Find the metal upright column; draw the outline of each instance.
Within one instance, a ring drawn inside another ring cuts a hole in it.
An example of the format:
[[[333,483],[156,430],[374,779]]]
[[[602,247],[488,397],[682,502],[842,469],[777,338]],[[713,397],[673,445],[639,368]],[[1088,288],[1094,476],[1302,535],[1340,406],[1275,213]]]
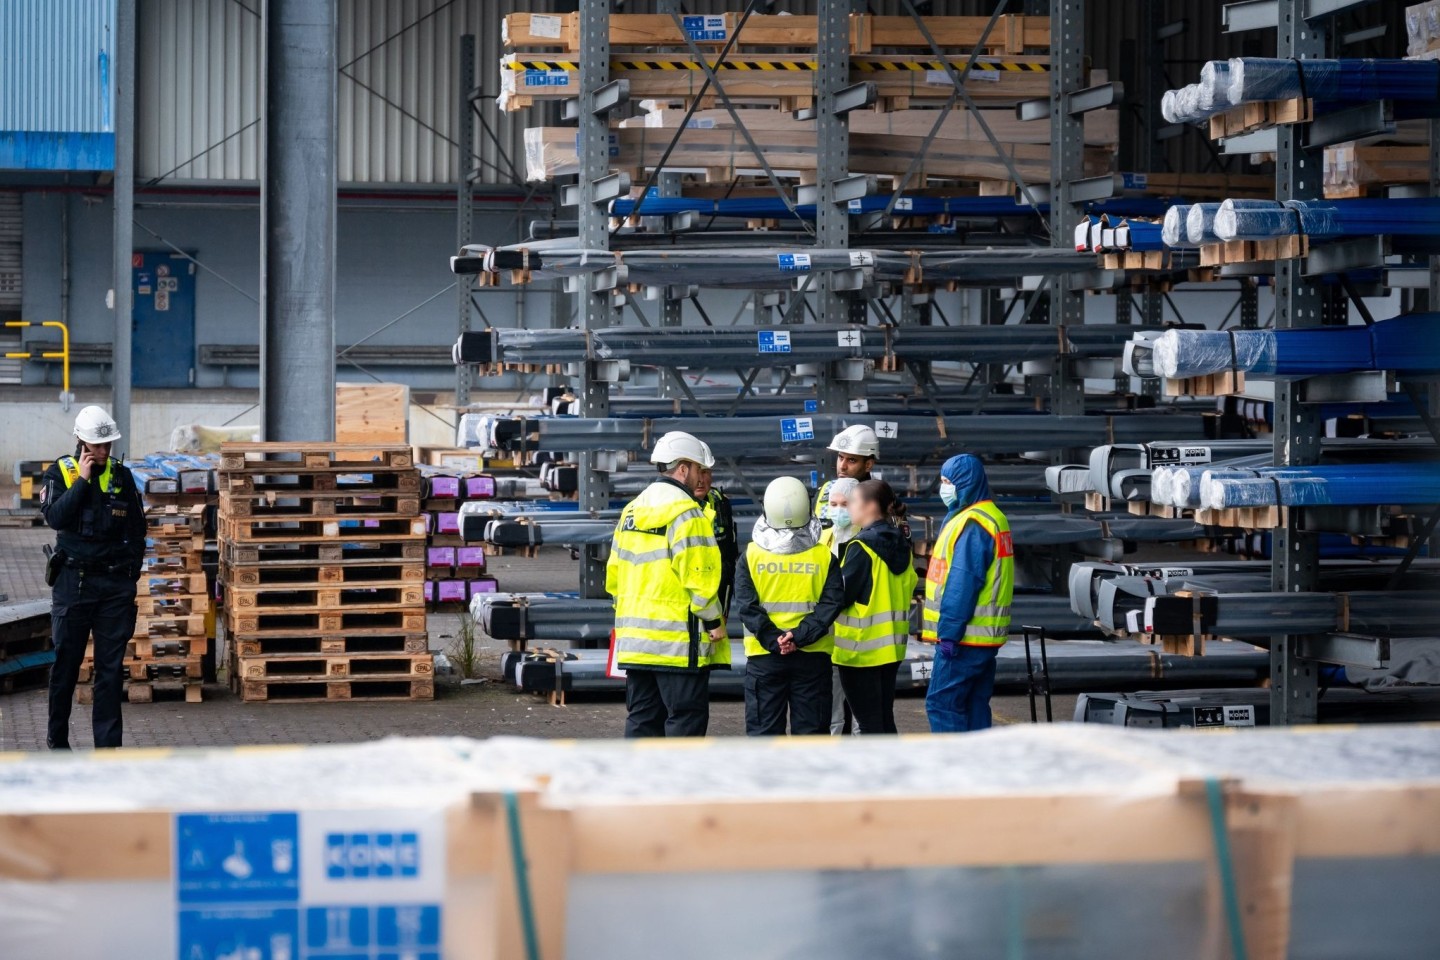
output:
[[[472,239],[474,202],[473,190],[475,166],[472,157],[474,142],[474,102],[472,98],[475,86],[475,36],[467,34],[459,37],[456,129],[457,153],[456,169],[457,211],[456,250],[460,249]],[[462,335],[471,328],[473,276],[456,275],[457,333]],[[472,366],[468,364],[456,364],[455,406],[468,406],[473,380]]]
[[[260,406],[265,439],[273,441],[329,441],[334,435],[335,368],[334,325],[336,218],[336,0],[268,0],[262,20],[264,56],[264,159],[261,185],[262,305]]]
[[[836,94],[849,84],[850,15],[854,0],[821,0],[818,6],[817,71],[815,81],[817,214],[815,243],[820,248],[839,249],[849,246],[849,214],[845,205],[837,202],[837,184],[848,175],[848,116],[836,110]],[[855,298],[836,289],[834,276],[816,277],[820,322],[833,324],[850,322]],[[848,413],[849,388],[847,383],[836,379],[833,365],[827,365],[817,380],[817,397],[821,413]]]
[[[1316,722],[1319,679],[1316,664],[1297,656],[1298,636],[1278,635],[1271,637],[1271,722],[1278,725]],[[1297,383],[1276,381],[1274,452],[1276,465],[1308,465],[1319,461],[1321,426],[1315,407],[1299,403]],[[1318,536],[1299,530],[1298,511],[1290,510],[1286,524],[1274,530],[1272,553],[1272,590],[1288,592],[1311,591],[1318,587]],[[1321,155],[1304,150],[1305,125],[1277,126],[1276,183],[1278,200],[1313,200],[1322,198]],[[1277,260],[1274,285],[1276,329],[1316,326],[1322,322],[1322,291],[1302,275],[1300,259]],[[1328,23],[1304,21],[1305,0],[1278,0],[1277,57],[1307,59],[1325,56]]]
[[[1050,0],[1051,46],[1051,175],[1049,225],[1053,247],[1072,247],[1075,227],[1083,213],[1082,206],[1072,201],[1072,183],[1083,176],[1084,131],[1082,118],[1069,110],[1069,95],[1084,87],[1084,58],[1085,0]],[[1050,412],[1059,415],[1078,415],[1084,413],[1084,385],[1067,359],[1061,356],[1049,381]],[[1051,325],[1078,326],[1084,322],[1084,302],[1081,294],[1072,290],[1069,276],[1057,276],[1052,281],[1049,314]]]
[[[683,325],[685,287],[667,286],[661,292],[659,320],[661,326],[676,327]],[[660,395],[673,401],[680,400],[685,396],[678,379],[684,375],[678,369],[666,368],[658,371]],[[668,173],[661,171],[658,177],[658,191],[661,197],[676,198],[681,197],[681,175],[677,173]],[[668,15],[683,14],[684,10],[680,0],[657,0],[657,12]]]
[[[131,436],[131,409],[133,298],[133,220],[136,0],[116,0],[116,25],[112,55],[115,97],[114,118],[115,145],[113,207],[113,294],[114,322],[112,368],[112,413],[123,439]],[[122,441],[126,449],[135,450],[132,438]]]
[[[596,109],[596,92],[608,82],[610,0],[580,0],[580,31],[578,121],[579,174],[578,189],[578,237],[587,249],[609,249],[608,217],[598,197],[597,182],[608,175],[608,121],[605,112]],[[579,507],[583,514],[608,508],[611,487],[608,476],[596,470],[596,453],[584,452],[579,455]],[[612,322],[611,294],[597,278],[587,277],[577,287],[580,319],[585,330],[603,328]],[[597,381],[593,362],[583,363],[577,386],[580,416],[594,418],[610,416],[608,384]],[[580,588],[582,598],[604,597],[604,548],[588,544],[581,553]]]

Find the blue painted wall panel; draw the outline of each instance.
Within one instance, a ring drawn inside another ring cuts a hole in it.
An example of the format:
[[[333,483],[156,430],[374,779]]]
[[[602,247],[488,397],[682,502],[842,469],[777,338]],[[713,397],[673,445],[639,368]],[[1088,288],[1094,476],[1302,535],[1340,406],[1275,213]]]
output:
[[[113,168],[114,160],[110,64],[115,0],[3,0],[0,4],[0,169],[55,170],[101,170]]]

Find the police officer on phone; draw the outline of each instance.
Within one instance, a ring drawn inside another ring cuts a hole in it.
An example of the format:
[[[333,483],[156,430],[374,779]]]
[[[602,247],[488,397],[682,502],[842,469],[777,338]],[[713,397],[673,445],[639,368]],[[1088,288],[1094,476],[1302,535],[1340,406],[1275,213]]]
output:
[[[75,455],[59,458],[44,474],[41,492],[41,511],[48,525],[57,532],[56,549],[47,568],[47,582],[52,586],[52,631],[56,657],[50,678],[47,744],[51,749],[69,749],[69,721],[73,697],[86,648],[93,635],[94,693],[92,716],[94,743],[97,748],[122,746],[121,700],[123,691],[123,662],[136,622],[136,592],[146,546],[146,524],[141,499],[131,472],[110,455],[113,443],[121,438],[117,424],[103,408],[91,405],[79,411],[73,432],[77,440]]]

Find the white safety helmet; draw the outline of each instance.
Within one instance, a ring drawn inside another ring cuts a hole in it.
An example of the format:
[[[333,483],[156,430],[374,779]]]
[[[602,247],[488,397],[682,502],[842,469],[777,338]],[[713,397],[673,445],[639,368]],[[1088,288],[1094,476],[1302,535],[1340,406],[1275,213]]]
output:
[[[666,465],[683,460],[696,463],[705,468],[714,468],[715,460],[707,444],[687,432],[673,431],[661,436],[653,448],[650,459],[652,463]]]
[[[809,493],[801,481],[793,477],[779,477],[768,485],[764,495],[764,507],[765,519],[770,526],[777,529],[791,529],[803,527],[811,521],[811,514]]]
[[[74,435],[83,442],[95,444],[111,443],[122,438],[116,421],[101,406],[91,405],[79,410],[74,427]]]
[[[827,449],[832,451],[862,457],[877,458],[879,450],[877,435],[871,427],[863,425],[855,425],[847,428],[836,435]]]

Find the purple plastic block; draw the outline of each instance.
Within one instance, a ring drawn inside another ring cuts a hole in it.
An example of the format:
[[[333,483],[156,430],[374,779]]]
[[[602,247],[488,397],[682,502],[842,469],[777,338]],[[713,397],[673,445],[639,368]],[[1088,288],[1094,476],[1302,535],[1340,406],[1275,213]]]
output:
[[[425,581],[424,594],[426,603],[434,602],[436,594],[437,581]]]
[[[478,546],[456,548],[454,563],[460,567],[484,569],[486,565],[485,548]]]
[[[490,499],[496,496],[496,486],[494,477],[486,475],[465,477],[465,495],[467,499]]]
[[[467,598],[467,582],[462,580],[443,580],[436,581],[438,602],[464,602]]]
[[[434,529],[438,534],[459,534],[459,514],[454,512],[435,513]]]
[[[427,551],[427,565],[431,567],[441,567],[448,568],[454,565],[456,561],[456,550],[452,547],[429,547]]]
[[[429,481],[430,485],[430,496],[436,498],[458,498],[460,494],[460,478],[452,476],[432,476]]]
[[[470,581],[472,595],[484,593],[494,593],[498,591],[498,581],[493,577],[487,576]]]

